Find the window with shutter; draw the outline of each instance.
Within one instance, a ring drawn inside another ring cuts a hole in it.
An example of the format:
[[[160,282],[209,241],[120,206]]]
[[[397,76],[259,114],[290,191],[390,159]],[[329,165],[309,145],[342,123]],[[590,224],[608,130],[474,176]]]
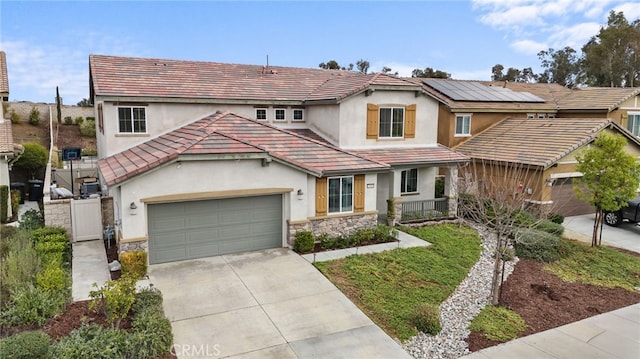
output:
[[[316,178],[316,216],[327,216],[327,193],[328,189],[327,188],[327,177],[321,178]]]

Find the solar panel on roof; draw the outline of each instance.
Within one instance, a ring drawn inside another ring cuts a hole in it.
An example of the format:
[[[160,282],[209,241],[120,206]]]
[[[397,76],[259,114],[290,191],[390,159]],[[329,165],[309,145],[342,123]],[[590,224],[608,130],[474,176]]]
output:
[[[479,82],[465,81],[442,80],[436,79],[424,79],[423,82],[427,85],[456,101],[500,102],[545,102],[545,100],[530,93],[526,92],[517,92],[510,89],[501,87],[487,86]]]

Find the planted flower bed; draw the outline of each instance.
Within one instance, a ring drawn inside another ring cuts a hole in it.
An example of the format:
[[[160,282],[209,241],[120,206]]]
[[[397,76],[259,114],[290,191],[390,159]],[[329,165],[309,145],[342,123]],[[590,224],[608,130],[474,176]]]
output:
[[[307,253],[318,252],[356,247],[397,241],[398,231],[392,227],[384,225],[379,225],[375,227],[359,229],[352,234],[347,236],[331,236],[325,233],[316,236],[310,231],[301,231],[296,233],[294,243],[294,251],[302,254]]]

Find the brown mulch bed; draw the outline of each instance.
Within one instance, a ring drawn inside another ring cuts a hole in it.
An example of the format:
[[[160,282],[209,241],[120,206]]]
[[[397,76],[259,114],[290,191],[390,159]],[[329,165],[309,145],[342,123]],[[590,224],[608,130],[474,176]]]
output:
[[[565,282],[553,274],[544,270],[544,263],[523,259],[517,263],[514,271],[504,284],[500,305],[515,311],[523,318],[528,326],[527,331],[521,335],[526,336],[587,318],[592,316],[635,304],[640,302],[640,293],[632,292],[622,288],[607,288],[586,284]],[[478,332],[472,332],[466,340],[471,351],[475,351],[499,344],[486,338]]]
[[[42,328],[51,338],[54,341],[62,337],[68,336],[70,332],[81,327],[84,324],[95,324],[100,325],[106,328],[110,326],[105,317],[102,313],[97,313],[89,309],[89,300],[72,303],[68,306],[64,313],[52,319]],[[125,330],[131,328],[131,312],[129,315],[121,321],[120,328]]]

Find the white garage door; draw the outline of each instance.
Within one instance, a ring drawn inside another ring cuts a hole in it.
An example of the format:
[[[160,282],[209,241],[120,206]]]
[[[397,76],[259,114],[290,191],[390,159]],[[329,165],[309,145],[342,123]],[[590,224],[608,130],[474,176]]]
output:
[[[148,205],[149,262],[153,264],[256,250],[282,247],[282,195],[277,195],[263,196],[155,204]]]

